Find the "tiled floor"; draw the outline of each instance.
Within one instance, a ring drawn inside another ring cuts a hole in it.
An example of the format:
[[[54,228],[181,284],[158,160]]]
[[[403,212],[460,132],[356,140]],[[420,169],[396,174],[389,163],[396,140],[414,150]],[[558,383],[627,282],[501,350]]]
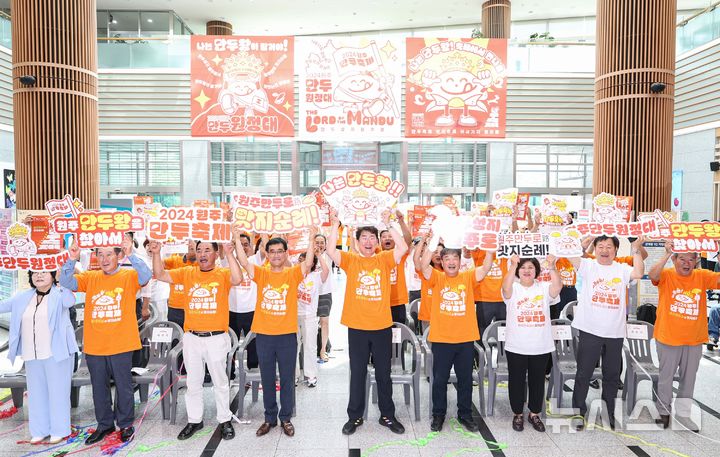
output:
[[[371,404],[368,421],[350,438],[340,432],[346,419],[348,368],[346,349],[346,329],[339,324],[342,291],[338,290],[331,316],[331,338],[334,348],[330,362],[320,366],[319,385],[313,389],[300,385],[297,390],[297,416],[293,419],[297,436],[287,439],[278,428],[258,439],[254,432],[262,421],[262,402],[251,403],[249,392],[245,399],[245,418],[251,423],[235,424],[236,436],[231,442],[213,439],[215,420],[213,395],[209,388],[205,393],[205,429],[188,441],[178,441],[176,437],[186,420],[183,398],[181,393],[177,426],[162,420],[159,408],[152,410],[139,427],[134,441],[114,453],[119,456],[182,456],[327,457],[363,456],[367,457],[442,456],[446,457],[491,455],[512,457],[565,456],[599,457],[604,456],[716,456],[720,447],[720,407],[717,385],[720,378],[720,354],[706,353],[715,360],[702,359],[694,397],[709,409],[701,412],[701,434],[678,430],[631,430],[624,428],[614,432],[598,429],[571,433],[561,417],[550,416],[545,420],[549,431],[540,434],[529,427],[522,433],[514,432],[510,425],[511,415],[505,386],[499,385],[494,416],[483,418],[488,430],[484,437],[479,434],[468,434],[448,420],[442,432],[431,433],[429,427],[428,382],[421,381],[421,421],[414,421],[413,404],[405,405],[401,387],[395,387],[396,416],[406,427],[405,435],[395,435],[377,423],[380,412]],[[14,417],[0,420],[0,455],[9,457],[37,455],[50,457],[59,451],[87,456],[102,455],[99,447],[89,448],[80,443],[64,443],[54,448],[16,443],[28,437],[26,410],[22,408]],[[82,426],[93,426],[94,418],[89,388],[82,388],[80,408],[73,410],[73,423]],[[455,390],[451,385],[448,389],[449,418],[455,414]],[[639,391],[639,399],[651,399],[650,383],[642,382]],[[137,403],[136,416],[141,417],[147,405]],[[639,416],[646,425],[652,420],[646,410]],[[571,393],[565,392],[563,406],[569,406]],[[590,399],[599,398],[599,392],[591,389]],[[342,289],[342,277],[338,277],[338,286]],[[232,396],[239,391],[235,385]],[[150,408],[156,403],[151,399]]]

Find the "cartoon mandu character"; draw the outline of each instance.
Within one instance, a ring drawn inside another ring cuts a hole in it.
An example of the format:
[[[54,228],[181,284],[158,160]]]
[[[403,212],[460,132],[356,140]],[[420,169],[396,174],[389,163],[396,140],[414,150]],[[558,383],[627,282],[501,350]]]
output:
[[[442,61],[440,74],[431,69],[425,69],[421,77],[421,85],[427,89],[427,97],[431,99],[431,103],[426,108],[427,112],[442,110],[443,114],[436,119],[435,124],[438,127],[454,126],[455,122],[450,110],[462,110],[457,123],[464,127],[474,127],[478,125],[477,119],[471,115],[470,111],[476,111],[489,112],[484,101],[488,98],[487,89],[492,85],[492,76],[490,70],[481,70],[474,74],[475,67],[471,60],[457,52]]]
[[[19,223],[13,223],[7,230],[7,234],[9,239],[9,243],[7,249],[8,254],[14,257],[35,255],[37,252],[37,247],[34,242],[30,239],[30,230],[27,225]]]
[[[384,99],[385,89],[384,84],[370,72],[353,73],[346,77],[339,82],[333,94],[333,99],[341,104],[345,111],[360,111],[366,116],[378,116],[387,108]]]
[[[244,108],[244,115],[248,117],[253,116],[255,110],[266,114],[268,110],[268,97],[262,86],[262,72],[264,65],[261,59],[242,50],[226,59],[223,63],[223,87],[218,96],[218,101],[225,115],[234,115],[240,108]]]
[[[343,198],[343,204],[344,204],[349,217],[354,222],[361,222],[374,221],[377,217],[377,213],[379,201],[376,195],[371,196],[366,189],[356,189],[350,195],[346,194]]]
[[[616,207],[616,198],[614,195],[607,193],[602,193],[593,198],[593,221],[601,223],[610,222],[623,221],[623,212]]]

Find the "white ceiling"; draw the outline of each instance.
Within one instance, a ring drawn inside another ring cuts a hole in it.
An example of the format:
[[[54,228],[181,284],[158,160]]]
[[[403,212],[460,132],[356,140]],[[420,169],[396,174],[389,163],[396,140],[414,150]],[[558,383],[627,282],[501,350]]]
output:
[[[97,9],[173,10],[184,19],[195,33],[205,33],[205,22],[212,20],[224,20],[233,24],[234,34],[280,34],[297,35],[411,28],[480,23],[482,0],[301,0],[297,1],[279,0],[152,0],[97,0]],[[513,0],[512,5],[512,20],[527,20],[566,17],[595,16],[596,0]],[[714,0],[678,0],[678,10],[701,9],[712,4]],[[10,2],[1,0],[0,5]]]

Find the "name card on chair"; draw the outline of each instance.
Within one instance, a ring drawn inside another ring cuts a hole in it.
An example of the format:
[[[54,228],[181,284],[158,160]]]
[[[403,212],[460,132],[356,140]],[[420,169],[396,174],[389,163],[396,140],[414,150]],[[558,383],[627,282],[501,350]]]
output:
[[[572,340],[572,334],[570,325],[551,325],[554,340]]]
[[[172,343],[172,328],[166,327],[154,327],[151,338],[151,342],[156,343]]]
[[[626,324],[626,336],[628,339],[645,340],[649,340],[648,330],[648,326],[641,324]]]
[[[398,344],[402,343],[402,333],[400,328],[392,328],[392,343],[394,343]]]
[[[498,341],[500,342],[504,342],[505,340],[505,332],[506,328],[503,326],[501,326],[497,328]]]

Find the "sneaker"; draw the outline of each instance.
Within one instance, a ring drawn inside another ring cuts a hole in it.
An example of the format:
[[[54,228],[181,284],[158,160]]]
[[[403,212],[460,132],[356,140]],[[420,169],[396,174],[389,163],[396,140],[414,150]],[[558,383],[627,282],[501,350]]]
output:
[[[316,387],[317,383],[317,378],[315,377],[311,378],[309,378],[308,377],[307,384],[309,388],[313,388]]]
[[[57,444],[63,441],[64,441],[65,437],[55,436],[51,436],[48,442],[50,444]]]
[[[479,431],[479,428],[476,422],[470,417],[466,418],[467,417],[458,417],[458,422],[468,431],[474,433]]]
[[[536,415],[528,414],[528,421],[533,427],[536,431],[541,432],[545,432],[545,427],[539,416],[540,415]]]
[[[30,444],[35,445],[40,443],[44,441],[46,437],[32,437],[29,442]]]
[[[599,389],[600,387],[599,381],[596,379],[591,381],[590,380],[589,386],[594,389]]]
[[[382,425],[390,429],[393,433],[400,434],[404,434],[405,430],[404,426],[394,417],[382,416],[379,420],[380,425]]]
[[[438,432],[442,430],[443,425],[445,418],[445,416],[441,415],[433,415],[430,427],[431,431],[436,432]]]
[[[342,429],[342,433],[345,435],[350,435],[354,433],[359,426],[363,424],[363,418],[357,418],[359,419],[352,420],[352,419],[347,421],[344,425]]]
[[[518,415],[513,416],[512,425],[513,430],[520,432],[524,430],[524,419],[522,415]]]
[[[574,427],[576,431],[580,431],[584,430],[585,426],[585,422],[584,417],[573,417],[571,421],[571,427]]]

